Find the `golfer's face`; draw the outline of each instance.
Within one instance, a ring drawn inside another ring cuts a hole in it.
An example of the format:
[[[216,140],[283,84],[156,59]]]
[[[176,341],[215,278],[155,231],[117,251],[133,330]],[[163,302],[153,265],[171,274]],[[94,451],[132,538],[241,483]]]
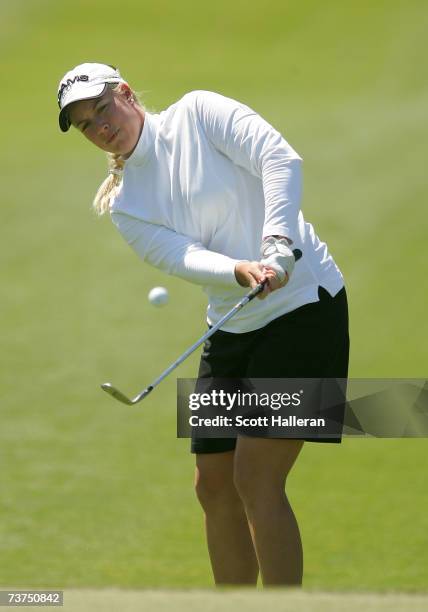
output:
[[[80,101],[70,105],[69,116],[73,126],[83,133],[86,138],[104,151],[122,155],[129,154],[137,144],[141,131],[143,120],[142,111],[123,93],[114,92],[108,87],[105,94],[99,98]]]

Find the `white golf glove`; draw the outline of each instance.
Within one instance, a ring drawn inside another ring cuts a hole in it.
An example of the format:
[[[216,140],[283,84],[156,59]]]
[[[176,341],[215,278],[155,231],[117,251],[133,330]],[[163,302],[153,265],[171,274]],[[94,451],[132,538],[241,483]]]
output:
[[[289,246],[288,240],[284,237],[274,236],[269,236],[264,239],[261,246],[261,262],[264,266],[268,266],[275,271],[278,279],[282,283],[289,280],[293,271],[295,263],[295,258],[293,253]]]

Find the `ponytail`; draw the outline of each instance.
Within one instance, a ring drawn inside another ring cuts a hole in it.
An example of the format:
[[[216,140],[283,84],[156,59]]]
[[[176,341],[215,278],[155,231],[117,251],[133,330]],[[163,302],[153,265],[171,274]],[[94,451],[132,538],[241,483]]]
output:
[[[108,212],[112,204],[120,189],[122,179],[124,164],[125,163],[121,156],[116,154],[107,153],[109,174],[100,186],[93,201],[93,207],[96,213],[100,216]]]

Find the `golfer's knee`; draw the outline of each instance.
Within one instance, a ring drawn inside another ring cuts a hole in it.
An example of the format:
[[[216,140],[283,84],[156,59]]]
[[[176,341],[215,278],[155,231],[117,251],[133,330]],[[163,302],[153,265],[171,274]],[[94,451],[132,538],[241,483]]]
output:
[[[215,510],[226,510],[226,508],[241,502],[231,479],[226,479],[220,475],[211,472],[207,474],[199,471],[196,476],[195,485],[195,489],[196,495],[203,509],[207,512]]]
[[[251,471],[244,467],[235,469],[234,476],[234,485],[241,499],[245,506],[255,503],[259,494],[259,487],[256,479],[251,475]]]
[[[281,479],[274,478],[267,474],[262,474],[258,473],[246,466],[241,466],[236,469],[234,473],[234,485],[247,512],[266,512],[272,503],[281,502],[284,498],[284,481]]]

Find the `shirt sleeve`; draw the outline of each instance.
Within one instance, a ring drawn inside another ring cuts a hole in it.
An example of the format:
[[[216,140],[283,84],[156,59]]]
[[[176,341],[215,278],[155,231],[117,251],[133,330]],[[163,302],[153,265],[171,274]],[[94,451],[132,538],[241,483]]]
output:
[[[265,218],[262,236],[275,235],[283,235],[292,239],[297,230],[297,220],[300,210],[301,188],[301,158],[276,129],[249,107],[234,100],[212,92],[199,91],[195,92],[196,114],[201,127],[214,147],[234,162],[262,180],[265,200]]]
[[[240,261],[206,249],[202,244],[163,226],[152,224],[132,217],[124,213],[112,212],[111,217],[114,224],[126,241],[142,260],[168,274],[174,275],[196,284],[203,285],[236,287],[237,282],[234,272],[236,263]]]

